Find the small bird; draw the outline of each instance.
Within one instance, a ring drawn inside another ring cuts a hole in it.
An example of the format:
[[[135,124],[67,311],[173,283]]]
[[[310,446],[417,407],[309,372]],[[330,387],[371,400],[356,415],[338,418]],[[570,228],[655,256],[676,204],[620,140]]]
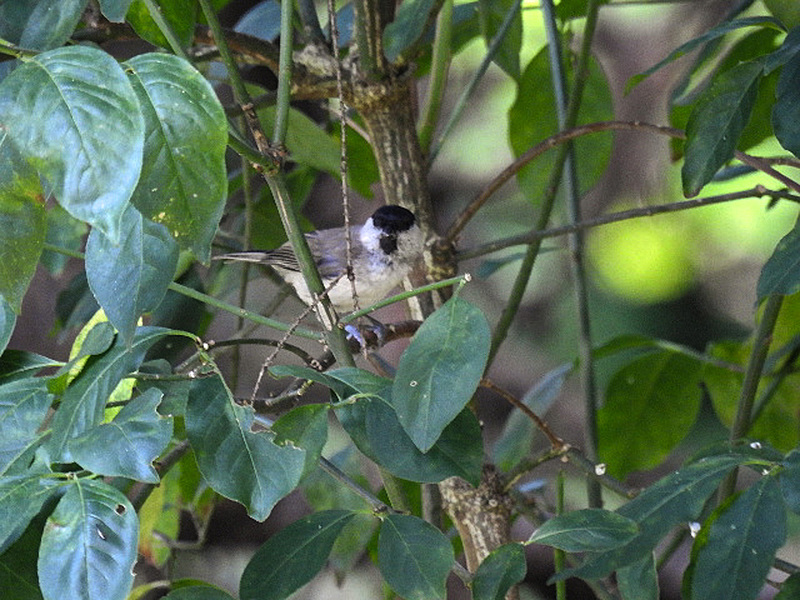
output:
[[[379,207],[361,226],[350,227],[352,266],[360,307],[368,306],[385,298],[411,270],[422,254],[424,243],[423,235],[412,212],[396,204]],[[305,235],[316,264],[332,305],[337,312],[349,312],[355,309],[351,284],[347,276],[347,257],[345,228],[340,227],[310,232]],[[306,284],[291,245],[287,242],[275,250],[238,252],[213,257],[220,260],[241,261],[269,265],[288,283],[293,286],[300,299],[310,306],[314,301]]]

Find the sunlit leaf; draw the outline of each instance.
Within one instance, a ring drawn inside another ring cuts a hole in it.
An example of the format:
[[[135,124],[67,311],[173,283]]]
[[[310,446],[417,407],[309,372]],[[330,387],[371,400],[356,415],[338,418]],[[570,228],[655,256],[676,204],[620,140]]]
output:
[[[121,67],[109,54],[91,46],[74,45],[45,52],[29,59],[13,71],[0,85],[0,121],[22,156],[40,172],[52,187],[57,200],[71,215],[100,229],[114,241],[118,240],[120,220],[139,178],[144,140],[144,123],[136,96]]]
[[[702,391],[700,387],[702,364],[688,355],[665,349],[637,357],[615,373],[608,386],[605,403],[598,413],[599,454],[611,473],[617,476],[623,476],[632,471],[650,468],[660,463],[673,448],[686,436],[694,422],[699,409]]]
[[[190,250],[199,260],[206,262],[210,255],[210,245],[222,214],[226,197],[227,182],[224,158],[227,144],[227,121],[221,105],[211,85],[190,63],[176,56],[160,53],[150,53],[137,56],[124,63],[142,109],[147,135],[144,147],[144,165],[132,201],[145,217],[164,225],[182,248]]]

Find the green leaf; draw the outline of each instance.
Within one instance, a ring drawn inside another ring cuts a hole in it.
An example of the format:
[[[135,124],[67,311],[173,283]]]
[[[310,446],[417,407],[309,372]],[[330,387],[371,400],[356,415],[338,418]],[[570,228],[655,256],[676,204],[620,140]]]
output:
[[[573,511],[551,518],[533,533],[528,541],[547,545],[569,552],[601,551],[619,547],[631,541],[639,532],[637,525],[634,521],[616,513],[600,509],[585,509]]]
[[[33,57],[14,70],[0,85],[0,120],[19,151],[49,182],[58,201],[71,215],[100,229],[114,241],[118,240],[120,220],[139,178],[144,140],[144,124],[135,94],[119,64],[107,53],[89,46],[69,46],[55,49]]]
[[[757,97],[758,87],[763,71],[763,63],[754,61],[740,64],[718,75],[709,89],[704,92],[691,112],[686,128],[687,137],[682,175],[684,195],[693,198],[711,180],[719,169],[733,157],[739,138],[748,122]]]
[[[53,204],[47,207],[46,216],[46,230],[45,243],[55,247],[78,252],[82,251],[87,233],[89,229],[85,223],[71,216],[64,208],[57,204]],[[70,257],[53,250],[44,249],[40,262],[52,275],[59,276],[64,272]]]
[[[48,519],[43,533],[38,562],[39,584],[46,600],[66,598],[85,600],[124,600],[133,583],[133,569],[137,556],[138,520],[134,508],[120,491],[100,481],[77,479],[61,499]]]
[[[207,262],[210,256],[210,245],[222,214],[227,193],[227,182],[224,158],[227,142],[227,121],[222,107],[211,85],[190,63],[176,56],[160,53],[148,53],[133,58],[124,63],[142,109],[147,133],[141,177],[131,200],[146,218],[166,226],[182,248],[190,250],[200,261]]]
[[[797,122],[800,117],[800,92],[798,88],[800,81],[800,52],[798,52],[785,64],[779,77],[776,92],[776,99],[772,114],[772,122],[776,137],[782,146],[797,156],[800,156],[800,127]]]
[[[695,421],[700,405],[702,391],[700,387],[702,364],[694,358],[673,350],[662,349],[634,359],[615,374],[609,384],[604,405],[598,412],[599,457],[608,465],[609,473],[621,477],[635,470],[642,470],[658,465],[686,435]]]
[[[774,477],[767,476],[762,478],[740,495],[714,513],[698,536],[693,549],[693,567],[690,572],[692,598],[707,600],[727,600],[734,597],[738,600],[747,600],[757,598],[773,562],[776,552],[785,542],[787,533],[786,514],[779,485]]]
[[[797,446],[799,440],[797,401],[800,390],[800,376],[790,375],[784,379],[770,401],[762,409],[748,432],[749,437],[768,443],[785,452]],[[737,410],[737,404],[743,380],[743,370],[751,351],[752,343],[715,343],[709,347],[709,354],[723,361],[742,366],[742,371],[737,371],[710,364],[705,365],[702,378],[710,397],[716,414],[724,425],[731,426]],[[792,308],[794,296],[789,296],[783,303],[784,307],[773,340],[775,347],[780,344],[778,337],[781,331],[791,334],[796,333],[797,314]],[[762,394],[772,382],[772,376],[765,376],[759,387],[758,395]],[[782,320],[785,324],[781,328]]]
[[[795,600],[800,597],[800,573],[794,573],[780,584],[780,591],[774,598],[774,600]]]
[[[239,593],[241,600],[280,600],[288,597],[295,591],[310,581],[323,567],[333,545],[342,529],[353,517],[354,513],[342,510],[329,510],[315,513],[296,521],[275,534],[255,553],[245,569],[241,579]]]
[[[21,304],[35,271],[44,244],[46,227],[46,218],[40,181],[36,171],[24,161],[7,134],[3,131],[0,135],[0,297],[18,314],[21,310]]]
[[[518,543],[507,543],[493,551],[482,561],[475,573],[472,582],[472,594],[473,600],[503,600],[510,588],[524,579],[527,571],[527,565],[523,546]]]
[[[406,0],[397,9],[394,20],[385,27],[383,34],[384,55],[392,63],[402,54],[411,47],[421,38],[429,24],[435,16],[434,9],[438,7],[437,0]]]
[[[36,50],[48,50],[63,45],[71,36],[79,22],[87,5],[87,0],[16,0],[0,3],[0,37],[27,49]]]
[[[13,600],[42,600],[42,595],[39,588],[36,566],[44,519],[40,518],[34,521],[11,547],[3,553],[0,553],[0,590],[14,590]]]
[[[490,343],[489,325],[481,311],[456,295],[424,321],[400,359],[392,390],[392,403],[402,426],[417,447],[426,453],[435,443],[444,429],[462,410],[470,400],[482,376],[488,358]]]
[[[517,7],[516,13],[493,59],[495,63],[514,79],[520,79],[520,65],[519,58],[522,41],[523,25],[519,7]],[[515,6],[514,0],[478,0],[481,31],[487,44],[491,44],[508,14]]]
[[[701,45],[725,35],[730,32],[740,28],[756,26],[764,26],[773,28],[781,31],[785,30],[780,21],[771,17],[757,16],[727,21],[701,35],[683,44],[674,50],[664,59],[645,71],[632,77],[626,85],[626,93],[633,87],[652,74],[666,65]]]
[[[26,376],[30,376],[45,368],[52,367],[61,367],[64,363],[34,353],[10,349],[7,349],[0,357],[0,383],[6,383],[11,380],[18,379]]]
[[[479,425],[476,418],[469,410],[465,409],[448,425],[432,448],[426,454],[419,450],[402,427],[391,404],[391,381],[358,369],[337,369],[328,373],[329,377],[352,386],[353,391],[364,397],[357,402],[343,402],[334,408],[343,426],[361,452],[396,476],[413,481],[431,483],[438,482],[450,476],[460,476],[476,486],[479,482],[483,459],[483,448]],[[351,395],[345,394],[341,399],[346,400]]]
[[[519,157],[535,145],[558,132],[558,123],[555,109],[547,48],[542,48],[526,66],[518,82],[517,96],[508,113],[509,142],[515,156]],[[577,169],[581,193],[592,187],[603,173],[610,157],[612,144],[612,135],[606,134],[585,136],[574,142],[577,158]],[[578,116],[578,123],[592,123],[614,119],[611,94],[604,74],[596,61],[590,61],[589,74],[584,90],[584,97]],[[546,188],[555,159],[555,153],[547,152],[520,170],[516,179],[526,197],[539,199]]]
[[[328,416],[329,406],[325,404],[310,404],[297,407],[286,413],[276,420],[272,427],[276,435],[275,443],[281,445],[288,441],[306,451],[303,472],[304,476],[313,471],[317,466],[324,446],[327,440]]]
[[[53,397],[47,393],[45,382],[38,379],[22,379],[0,386],[0,473],[4,473],[9,465],[32,447],[41,438],[37,433],[47,415]]]
[[[193,585],[179,588],[172,591],[164,597],[164,600],[235,600],[228,593],[218,588],[207,585]]]
[[[589,579],[602,577],[617,569],[633,564],[652,551],[662,538],[676,525],[695,520],[701,512],[706,501],[732,468],[748,460],[747,455],[727,454],[707,457],[691,464],[653,484],[639,495],[616,511],[620,515],[638,523],[640,533],[625,545],[597,554],[590,555],[579,567],[565,570],[550,580],[559,580],[574,576]]]
[[[518,410],[514,410],[506,421],[501,434],[495,442],[493,450],[494,462],[502,471],[509,471],[522,460],[529,455],[536,435],[536,427],[529,417]],[[539,416],[543,417],[560,393],[566,379],[572,372],[574,368],[574,363],[570,362],[559,366],[544,375],[522,398],[522,402]]]
[[[39,473],[29,474],[0,478],[0,553],[2,553],[22,535],[28,525],[49,498],[53,496],[59,482],[49,477],[41,477]]]
[[[175,33],[184,48],[190,45],[196,24],[197,4],[194,0],[155,0],[155,4],[159,7],[160,12]],[[133,0],[130,4],[127,14],[126,19],[140,37],[154,45],[169,49],[170,45],[153,19],[144,0]]]
[[[124,22],[131,0],[99,0],[100,9],[102,13],[109,21],[119,23]]]
[[[75,462],[94,473],[109,476],[117,476],[150,483],[158,483],[160,477],[151,464],[166,448],[172,436],[172,419],[162,417],[155,411],[161,400],[161,392],[153,388],[126,404],[110,423],[102,424],[90,429],[80,436],[71,440],[68,444],[69,450]]]
[[[251,517],[259,521],[266,519],[275,504],[296,487],[303,473],[305,451],[289,445],[281,446],[274,443],[272,432],[252,432],[254,412],[252,408],[236,405],[222,378],[216,375],[197,380],[191,389],[186,410],[186,431],[197,460],[198,467],[211,487],[222,495],[243,504]]]
[[[178,260],[178,248],[165,226],[145,219],[134,206],[129,206],[123,215],[121,237],[116,245],[99,230],[93,228],[87,240],[85,266],[89,287],[110,321],[128,343],[132,340],[139,319],[144,313],[152,311],[161,303],[173,278]]]
[[[72,458],[68,441],[102,422],[106,403],[111,393],[125,376],[134,371],[142,361],[146,352],[153,344],[169,334],[169,330],[153,327],[140,327],[137,332],[129,348],[119,337],[108,352],[99,356],[91,357],[78,377],[69,385],[51,422],[52,433],[47,445],[53,462],[72,462]]]
[[[383,577],[392,590],[407,600],[431,600],[445,597],[445,582],[455,560],[452,546],[446,537],[437,528],[423,520],[409,515],[389,514],[382,520],[378,542],[378,566]]]
[[[16,324],[16,315],[8,302],[0,295],[0,354],[2,356],[12,335]],[[0,365],[0,376],[2,376],[3,370]]]
[[[651,552],[638,561],[617,570],[617,583],[623,600],[659,600],[659,586],[654,554]]]
[[[800,227],[796,226],[779,241],[773,253],[763,267],[757,285],[757,297],[759,301],[772,294],[791,295],[800,290]]]

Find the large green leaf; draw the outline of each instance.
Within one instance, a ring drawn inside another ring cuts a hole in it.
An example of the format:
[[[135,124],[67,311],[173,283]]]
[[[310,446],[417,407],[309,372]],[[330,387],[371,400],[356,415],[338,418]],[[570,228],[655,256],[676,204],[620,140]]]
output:
[[[339,369],[326,374],[338,384],[345,383],[363,398],[356,402],[344,402],[336,406],[336,413],[345,429],[361,452],[398,477],[412,481],[434,483],[451,476],[459,476],[476,485],[479,481],[483,459],[483,449],[480,428],[476,418],[469,410],[465,409],[447,426],[431,449],[425,453],[419,450],[402,427],[391,404],[391,381],[357,369]],[[345,392],[341,400],[354,397]]]
[[[64,598],[79,600],[124,600],[133,583],[133,569],[137,556],[138,520],[134,508],[120,491],[101,481],[77,479],[61,499],[47,521],[42,537],[38,562],[39,583],[45,600],[60,600]]]
[[[255,553],[245,569],[240,582],[240,600],[282,600],[310,581],[322,569],[336,539],[343,528],[353,517],[355,513],[342,510],[329,510],[315,513],[297,520],[274,535]]]
[[[50,407],[52,397],[47,391],[44,381],[39,379],[21,379],[0,386],[0,473],[5,473],[9,464],[28,451],[40,438],[37,433],[43,422]]]
[[[48,50],[62,45],[70,38],[81,18],[89,0],[14,0],[0,3],[0,37],[24,48],[35,50]]]
[[[0,553],[4,552],[9,546],[17,540],[48,499],[52,497],[59,482],[51,477],[41,477],[39,472],[0,478]]]
[[[472,397],[482,376],[488,358],[490,343],[489,325],[481,311],[456,295],[424,321],[400,359],[392,389],[392,403],[402,426],[417,447],[426,453],[435,443],[444,429],[462,410]]]
[[[525,68],[518,82],[517,96],[508,113],[509,125],[509,141],[515,156],[520,156],[532,147],[558,132],[558,123],[554,103],[547,48],[539,51]],[[586,136],[575,141],[578,177],[581,190],[587,191],[601,176],[610,158],[612,139],[608,133],[599,135]],[[613,120],[612,99],[605,76],[596,62],[592,61],[589,66],[589,76],[584,89],[584,97],[578,116],[578,124]],[[555,159],[555,152],[549,151],[518,171],[517,180],[524,194],[534,202],[538,202],[547,186]]]
[[[108,476],[117,476],[157,484],[160,478],[151,463],[164,451],[172,436],[172,419],[162,417],[155,411],[163,396],[159,390],[153,388],[126,404],[111,422],[99,425],[90,429],[80,436],[71,440],[68,446],[74,460],[83,467],[95,473]]]
[[[33,276],[45,241],[46,219],[40,181],[36,171],[24,161],[5,132],[0,132],[0,295],[15,312],[19,313],[21,309],[21,302]]]
[[[757,285],[757,297],[759,301],[771,294],[791,295],[800,290],[800,226],[796,226],[779,241],[773,253],[763,267]]]
[[[51,422],[52,435],[47,444],[52,462],[69,462],[73,460],[68,441],[102,422],[105,406],[113,390],[122,379],[138,367],[149,347],[167,335],[169,330],[153,327],[143,327],[138,329],[130,347],[119,337],[110,349],[102,355],[90,357],[80,375],[70,383]]]
[[[482,561],[475,573],[472,582],[472,588],[473,600],[503,600],[511,587],[524,579],[527,571],[527,565],[523,546],[518,543],[507,543],[493,551]]]
[[[198,467],[211,487],[220,494],[243,504],[252,518],[261,521],[266,519],[275,504],[295,488],[303,474],[305,451],[290,445],[278,446],[273,440],[272,432],[253,432],[254,408],[236,405],[223,380],[217,375],[197,380],[191,389],[186,410],[186,431],[197,460]]]
[[[693,566],[690,570],[690,579],[691,598],[706,600],[747,600],[757,598],[773,562],[776,551],[785,543],[787,532],[786,513],[778,483],[774,477],[765,476],[740,495],[718,509],[704,525],[697,538],[693,550]]]
[[[788,454],[784,463],[784,468],[781,470],[779,479],[784,499],[788,508],[796,513],[800,514],[800,451],[794,450]]]
[[[517,6],[516,13],[512,18],[511,24],[499,46],[492,60],[514,79],[520,79],[520,64],[519,60],[523,29],[523,24],[519,6]],[[478,0],[481,31],[487,44],[492,43],[503,23],[509,15],[515,4],[515,0]]]
[[[436,598],[445,598],[445,582],[455,559],[451,544],[441,531],[425,521],[411,515],[389,514],[383,519],[380,530],[378,544],[378,565],[382,575],[390,587],[399,595],[408,600],[432,600]]]
[[[47,180],[60,204],[74,216],[100,229],[115,241],[119,239],[120,220],[139,178],[144,140],[144,123],[135,94],[120,65],[107,53],[91,46],[68,46],[46,52],[29,59],[11,73],[0,85],[0,121],[20,152]]]
[[[89,287],[110,321],[128,343],[132,340],[139,318],[145,313],[154,310],[162,301],[173,278],[178,260],[178,248],[165,226],[143,218],[140,212],[132,205],[123,213],[121,238],[116,244],[99,230],[93,229],[87,241],[85,266]]]
[[[689,465],[652,485],[635,498],[616,511],[620,515],[638,523],[640,533],[625,545],[597,554],[590,554],[580,567],[568,569],[557,575],[552,579],[565,579],[573,576],[591,579],[602,577],[617,569],[633,564],[652,551],[662,538],[676,525],[694,520],[701,512],[706,501],[733,467],[748,460],[744,454],[728,454],[707,457]]]
[[[684,193],[688,198],[697,195],[704,185],[710,181],[721,167],[732,158],[741,135],[749,119],[757,98],[758,86],[763,73],[763,63],[754,61],[742,63],[716,76],[711,87],[703,93],[691,113],[686,128],[687,137],[682,175]]]
[[[549,519],[530,536],[529,542],[544,544],[570,552],[601,551],[619,547],[631,541],[640,532],[635,521],[616,513],[600,509],[584,509],[569,512]]]
[[[673,350],[662,349],[634,359],[615,374],[609,384],[604,405],[598,412],[599,453],[612,475],[620,477],[632,471],[650,468],[660,463],[667,455],[686,435],[695,421],[701,398],[700,378],[703,364],[689,356]]]
[[[800,156],[800,126],[798,122],[800,118],[800,73],[800,52],[798,52],[785,64],[779,77],[776,92],[776,101],[773,108],[772,119],[775,134],[782,146],[797,156]]]
[[[224,112],[210,84],[191,64],[175,55],[150,53],[137,56],[124,63],[142,109],[147,136],[144,148],[144,162],[140,179],[132,200],[145,217],[164,225],[183,248],[189,249],[203,262],[210,258],[210,245],[223,210],[227,191],[227,182],[224,158],[227,141],[227,122]]]

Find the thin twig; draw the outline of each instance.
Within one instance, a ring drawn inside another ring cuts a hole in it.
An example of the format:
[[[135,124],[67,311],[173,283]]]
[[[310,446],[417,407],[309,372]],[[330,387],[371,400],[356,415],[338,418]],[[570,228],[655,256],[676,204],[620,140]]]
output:
[[[658,205],[640,207],[611,213],[603,215],[577,223],[540,230],[531,231],[526,233],[494,241],[461,251],[456,254],[459,261],[484,255],[517,245],[528,244],[535,240],[557,237],[571,233],[578,230],[585,230],[604,225],[636,218],[653,216],[658,214],[681,211],[721,203],[749,198],[759,198],[767,196],[772,200],[782,199],[800,203],[800,197],[783,190],[770,190],[761,185],[757,185],[750,189],[718,195]]]
[[[559,450],[563,449],[565,445],[564,441],[551,430],[548,424],[525,404],[510,393],[499,386],[489,379],[485,377],[480,380],[481,386],[492,391],[500,396],[513,406],[523,412],[549,440],[551,447],[555,450]]]

